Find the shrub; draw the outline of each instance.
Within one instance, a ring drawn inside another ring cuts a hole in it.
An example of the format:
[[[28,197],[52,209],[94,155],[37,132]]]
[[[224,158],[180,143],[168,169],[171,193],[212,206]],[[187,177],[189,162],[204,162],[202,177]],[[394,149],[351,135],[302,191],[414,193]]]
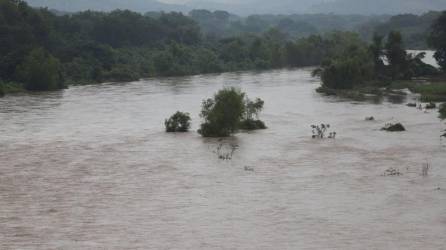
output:
[[[258,119],[260,113],[263,109],[264,103],[264,101],[259,98],[256,98],[255,101],[250,100],[249,98],[245,98],[245,111],[243,119],[241,120],[239,124],[239,128],[245,130],[251,130],[266,129],[266,126],[264,122]]]
[[[266,125],[258,119],[259,114],[263,108],[264,101],[258,98],[254,101],[251,101],[244,93],[237,89],[233,88],[226,88],[216,93],[213,99],[203,100],[201,116],[204,120],[198,132],[205,137],[227,137],[234,133],[240,129],[248,130],[265,129]]]
[[[168,119],[165,120],[165,124],[166,132],[187,132],[190,128],[190,123],[191,119],[189,114],[178,111]]]
[[[213,99],[204,100],[202,104],[202,110],[200,115],[204,120],[199,131],[200,134],[205,137],[226,137],[237,131],[239,123],[245,112],[245,106],[244,102],[245,94],[239,90],[233,87],[231,88],[226,88],[221,90],[215,94]]]

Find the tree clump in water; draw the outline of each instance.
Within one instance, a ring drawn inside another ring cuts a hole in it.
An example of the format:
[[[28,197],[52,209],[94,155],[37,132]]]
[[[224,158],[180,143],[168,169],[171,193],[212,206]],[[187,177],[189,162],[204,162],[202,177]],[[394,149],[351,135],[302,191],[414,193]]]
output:
[[[403,174],[397,169],[392,167],[388,169],[384,172],[383,176],[399,176]]]
[[[400,123],[392,124],[393,123],[389,123],[385,125],[386,126],[381,129],[381,130],[391,132],[399,132],[406,131],[405,127]]]
[[[178,111],[168,119],[165,120],[165,124],[166,132],[187,132],[190,128],[191,124],[190,123],[191,119],[189,114]]]
[[[245,110],[243,119],[241,120],[239,124],[239,128],[245,130],[251,130],[266,129],[266,125],[263,121],[259,120],[259,115],[260,113],[263,109],[264,105],[264,101],[259,98],[256,98],[255,101],[250,100],[249,98],[245,98]]]
[[[235,88],[231,87],[232,88],[225,88],[216,93],[214,97],[203,101],[202,106],[202,110],[200,115],[204,121],[198,131],[203,137],[227,137],[238,131],[239,129],[250,130],[262,129],[266,128],[265,124],[262,121],[258,120],[259,113],[263,108],[264,102],[258,98],[254,101],[249,100],[246,96],[246,94]]]

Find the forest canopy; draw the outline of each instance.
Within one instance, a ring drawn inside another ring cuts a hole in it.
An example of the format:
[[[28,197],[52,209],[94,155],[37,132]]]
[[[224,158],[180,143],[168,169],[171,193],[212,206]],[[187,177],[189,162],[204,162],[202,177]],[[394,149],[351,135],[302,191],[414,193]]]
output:
[[[0,0],[0,83],[3,82],[2,91],[20,88],[31,90],[50,90],[62,88],[71,84],[84,84],[111,81],[130,81],[153,76],[171,76],[221,72],[239,70],[267,69],[323,65],[327,70],[324,77],[336,81],[335,71],[351,75],[351,81],[362,81],[352,76],[361,71],[361,78],[368,78],[374,63],[363,59],[371,57],[363,34],[358,35],[350,31],[363,22],[375,23],[378,17],[348,16],[338,16],[329,14],[301,15],[257,15],[241,18],[224,11],[194,10],[187,15],[177,12],[166,13],[160,12],[142,14],[126,10],[117,10],[109,12],[86,11],[74,13],[59,13],[42,8],[38,9],[29,7],[24,0]],[[390,18],[390,23],[395,23],[394,27],[404,26],[418,18],[411,16]],[[419,22],[424,27],[436,14],[432,13]],[[342,62],[341,57],[347,57],[350,59]],[[350,50],[354,51],[350,55],[346,53]],[[345,81],[346,86],[353,84]],[[434,38],[431,44],[435,46]]]

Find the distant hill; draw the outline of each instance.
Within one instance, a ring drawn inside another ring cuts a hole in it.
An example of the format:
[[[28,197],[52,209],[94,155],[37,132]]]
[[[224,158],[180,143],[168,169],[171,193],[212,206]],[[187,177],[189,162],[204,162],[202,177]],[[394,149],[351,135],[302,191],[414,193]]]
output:
[[[162,0],[26,0],[30,5],[36,7],[46,7],[63,11],[72,12],[86,10],[111,11],[115,9],[127,9],[142,13],[158,11],[178,11],[187,13],[193,9],[224,10],[239,15],[245,16],[255,14],[289,14],[322,13],[372,15],[380,15],[384,14],[391,15],[410,13],[415,14],[419,14],[434,10],[446,10],[446,0],[277,0],[273,1],[269,0],[246,0],[242,1],[204,0],[189,0],[185,5],[163,3]]]
[[[434,10],[446,10],[446,0],[372,0],[335,0],[332,2],[327,2],[314,5],[310,10],[314,12],[344,14],[363,14],[367,15],[376,14],[399,14],[408,13],[419,14]]]
[[[143,13],[151,11],[176,11],[187,12],[192,10],[186,6],[182,5],[170,4],[163,3],[155,0],[27,0],[29,5],[35,7],[47,7],[51,9],[55,9],[61,11],[73,12],[80,11],[88,10],[107,11],[111,11],[117,9],[127,9],[138,12]]]

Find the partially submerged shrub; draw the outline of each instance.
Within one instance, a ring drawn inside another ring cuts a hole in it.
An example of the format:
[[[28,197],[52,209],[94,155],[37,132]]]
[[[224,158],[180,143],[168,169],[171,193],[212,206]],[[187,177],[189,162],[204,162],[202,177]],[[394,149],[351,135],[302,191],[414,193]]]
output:
[[[260,120],[248,119],[250,120],[242,120],[239,124],[239,128],[243,130],[256,130],[265,129],[267,128],[264,122]]]
[[[312,131],[312,138],[315,139],[324,139],[328,129],[330,128],[330,125],[328,124],[323,124],[319,125],[311,125]],[[337,133],[335,132],[329,132],[329,136],[326,138],[335,139],[336,137]]]
[[[255,101],[250,100],[249,98],[245,98],[245,111],[244,118],[240,121],[239,125],[239,129],[248,130],[254,130],[265,129],[267,128],[264,122],[258,119],[260,113],[263,109],[264,103],[264,101],[259,98],[256,98]]]
[[[403,174],[397,169],[392,167],[388,169],[384,172],[383,176],[399,176]]]
[[[254,101],[249,100],[244,93],[237,89],[232,87],[223,89],[216,93],[214,97],[203,101],[202,106],[202,110],[200,115],[204,120],[198,132],[205,137],[227,137],[234,133],[240,129],[252,130],[266,128],[265,124],[261,121],[256,119],[263,108],[264,102],[258,98]]]
[[[232,143],[227,144],[225,143],[220,143],[215,152],[220,160],[232,160],[233,156],[235,152],[239,147],[239,145]]]
[[[368,117],[366,117],[365,120],[368,121],[373,121],[376,119],[372,116]]]
[[[390,132],[397,132],[406,131],[405,127],[400,123],[392,124],[393,123],[389,123],[385,125],[386,126],[381,129],[382,130]]]
[[[165,124],[166,132],[187,132],[189,129],[191,124],[190,123],[191,119],[189,114],[178,111],[168,119],[165,120]]]

